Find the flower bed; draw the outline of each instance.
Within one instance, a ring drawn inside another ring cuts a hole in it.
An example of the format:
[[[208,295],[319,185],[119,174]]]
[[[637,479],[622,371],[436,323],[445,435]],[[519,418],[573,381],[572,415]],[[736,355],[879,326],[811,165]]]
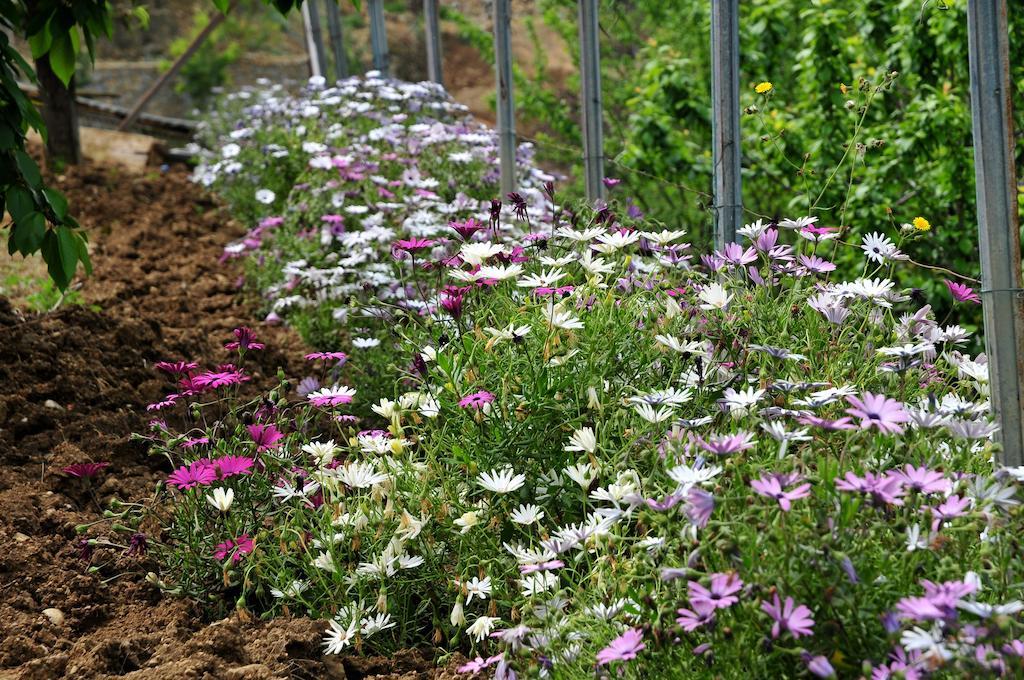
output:
[[[353,160],[306,172],[285,201],[266,208],[283,220],[250,235],[251,279],[277,311],[328,343],[309,358],[316,374],[244,404],[235,396],[244,368],[167,364],[176,396],[157,406],[184,409],[194,427],[177,433],[155,424],[154,446],[178,467],[167,483],[172,517],[164,523],[163,587],[187,595],[265,613],[304,613],[326,620],[325,652],[428,644],[477,657],[463,669],[512,676],[593,677],[597,668],[636,677],[737,677],[990,675],[1021,672],[1020,470],[994,467],[984,359],[963,353],[969,333],[935,319],[896,283],[895,245],[866,248],[865,275],[840,281],[829,261],[838,244],[810,218],[746,225],[742,243],[696,258],[680,229],[651,224],[615,204],[573,211],[557,206],[552,187],[478,217],[481,206],[458,196],[457,186],[490,191],[491,158],[479,160],[480,181],[461,176],[446,196],[427,188],[430,217],[414,218],[415,188],[402,209],[344,213],[344,232],[319,223],[329,197],[346,187],[343,205],[365,205],[377,168],[348,172],[377,152],[350,150],[380,127],[325,142],[339,147],[312,153],[314,159],[348,149]],[[370,232],[374,244],[326,286],[304,274],[347,252],[344,238],[360,244]],[[287,126],[291,105],[281,108],[271,136],[292,153],[315,134],[307,121]],[[284,194],[254,166],[243,166],[250,176],[228,181],[227,194],[254,186]],[[240,328],[232,345],[240,365],[261,347],[250,331]],[[436,152],[430,175],[419,169],[420,183],[456,170]],[[352,87],[424,89],[372,80]],[[282,305],[282,285],[305,302]],[[284,262],[301,250],[305,265]],[[321,327],[300,320],[321,313]]]

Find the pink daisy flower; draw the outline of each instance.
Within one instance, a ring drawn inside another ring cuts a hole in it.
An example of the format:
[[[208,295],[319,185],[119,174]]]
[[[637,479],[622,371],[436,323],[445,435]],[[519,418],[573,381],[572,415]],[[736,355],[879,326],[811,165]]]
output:
[[[970,287],[964,284],[957,283],[949,280],[943,280],[954,299],[958,302],[971,302],[980,304],[981,300],[977,293]]]
[[[186,374],[191,370],[198,368],[198,363],[194,362],[177,361],[177,362],[160,361],[153,364],[156,368],[172,375],[182,375]]]
[[[218,474],[218,479],[225,479],[233,476],[251,473],[255,460],[249,457],[228,455],[220,457],[211,461],[210,465],[215,469]]]
[[[275,425],[254,424],[247,426],[248,432],[257,446],[257,452],[261,452],[268,449],[275,448],[279,445],[280,440],[284,438],[284,434],[279,431]]]
[[[174,471],[168,478],[168,483],[176,487],[180,490],[187,490],[202,485],[208,485],[216,479],[216,471],[205,461],[197,461],[181,467]]]
[[[229,342],[224,345],[225,349],[232,350],[238,350],[243,352],[249,350],[261,350],[265,349],[265,345],[256,341],[256,337],[253,331],[247,327],[239,327],[232,330],[236,340]]]
[[[213,555],[217,560],[222,561],[230,555],[234,565],[240,562],[243,556],[251,553],[254,549],[254,544],[251,538],[247,534],[243,534],[236,538],[225,541],[217,545]]]
[[[458,403],[459,407],[481,409],[487,404],[492,403],[495,399],[495,395],[487,391],[480,391],[463,397]]]
[[[110,462],[87,462],[85,463],[78,463],[67,466],[61,469],[64,473],[74,477],[83,478],[92,478],[105,468],[109,466]]]

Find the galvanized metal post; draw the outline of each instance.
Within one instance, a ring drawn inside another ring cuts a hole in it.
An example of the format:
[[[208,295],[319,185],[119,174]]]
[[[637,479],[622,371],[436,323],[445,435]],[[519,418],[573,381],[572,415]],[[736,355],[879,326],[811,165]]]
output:
[[[515,166],[516,142],[514,111],[511,46],[509,0],[494,0],[494,36],[497,91],[497,116],[499,140],[500,168],[500,184],[503,197],[516,190]]]
[[[982,290],[985,342],[988,361],[991,406],[1000,427],[998,438],[1002,446],[1002,462],[1010,467],[1024,465],[1024,387],[1024,296],[1022,292],[1021,259],[1011,107],[1011,84],[1009,74],[1007,0],[968,0],[969,61],[979,238],[982,274]]]
[[[369,0],[368,5],[369,22],[370,26],[371,47],[373,55],[373,68],[385,75],[389,75],[389,57],[383,4],[383,0]]]
[[[323,43],[319,17],[315,3],[311,0],[302,3],[301,10],[304,24],[306,41],[310,64],[310,72],[312,77],[323,76],[326,72],[326,60],[323,49]]]
[[[338,5],[338,0],[326,0],[326,15],[329,37],[334,59],[334,68],[335,78],[340,80],[348,77],[347,55],[344,48],[341,15]]]
[[[599,0],[578,0],[579,37],[581,58],[582,101],[585,181],[587,199],[592,202],[597,199],[603,198],[605,193],[604,174],[603,130],[599,40],[598,36],[599,22],[598,16]]]
[[[721,249],[727,243],[734,241],[742,219],[742,203],[740,161],[739,39],[739,0],[711,0],[711,53],[713,181],[715,247]]]
[[[439,7],[439,0],[425,0],[423,5],[425,24],[425,35],[428,79],[432,81],[443,85],[443,73],[440,34]]]

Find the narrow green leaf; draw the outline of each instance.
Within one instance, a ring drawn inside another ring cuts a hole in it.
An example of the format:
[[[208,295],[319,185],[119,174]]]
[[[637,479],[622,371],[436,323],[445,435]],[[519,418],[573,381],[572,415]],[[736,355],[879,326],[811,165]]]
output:
[[[75,273],[79,259],[79,251],[77,243],[80,240],[74,232],[65,227],[61,226],[56,229],[61,260],[61,264],[67,281],[70,282]]]
[[[4,121],[0,121],[0,150],[9,150],[18,146],[17,142],[19,136],[15,134],[14,130]]]
[[[73,232],[78,259],[83,263],[84,269],[87,276],[92,276],[93,269],[89,255],[87,239],[83,233]]]
[[[8,211],[16,222],[35,211],[35,203],[32,195],[30,191],[24,187],[15,185],[9,188],[6,195]]]
[[[17,250],[24,256],[28,256],[37,251],[42,244],[46,231],[46,221],[44,215],[38,212],[34,212],[16,222],[13,228],[13,237]]]
[[[67,216],[68,204],[66,197],[56,190],[51,188],[44,188],[42,191],[48,203],[60,221],[63,222]]]
[[[59,242],[58,237],[54,230],[48,230],[45,235],[41,247],[41,251],[42,257],[47,266],[48,273],[55,284],[62,291],[66,290],[71,278],[65,274],[65,270],[62,262]]]
[[[77,57],[78,52],[80,51],[81,45],[79,30],[76,26],[69,27],[68,35],[71,41],[72,52]]]
[[[230,0],[213,0],[213,3],[219,12],[220,11],[222,14],[227,12],[230,4]]]
[[[52,36],[49,21],[41,31],[29,37],[28,40],[31,50],[32,58],[38,59],[48,52],[52,44]]]
[[[67,88],[74,74],[76,53],[71,36],[74,31],[53,37],[53,43],[49,55],[50,65],[53,71]]]
[[[14,155],[18,168],[26,182],[29,186],[39,189],[42,185],[42,178],[38,166],[32,158],[24,151],[19,149],[15,151]]]

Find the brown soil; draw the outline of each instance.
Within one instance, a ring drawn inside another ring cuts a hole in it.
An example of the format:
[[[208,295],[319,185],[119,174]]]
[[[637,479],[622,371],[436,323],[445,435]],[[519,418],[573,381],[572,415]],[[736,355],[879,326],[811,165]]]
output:
[[[0,545],[0,680],[68,678],[221,678],[241,680],[276,678],[451,677],[424,655],[409,651],[386,659],[324,658],[319,651],[324,624],[303,617],[252,623],[243,612],[217,622],[205,621],[199,606],[163,596],[143,578],[155,566],[145,557],[114,549],[97,549],[90,564],[78,555],[76,526],[96,522],[110,498],[141,499],[168,470],[129,434],[143,431],[150,418],[143,407],[163,394],[165,384],[151,367],[160,359],[228,360],[221,346],[236,325],[254,326],[269,347],[250,368],[256,384],[267,384],[279,366],[297,372],[303,351],[301,341],[286,329],[259,327],[257,311],[237,295],[237,270],[216,263],[222,246],[243,231],[178,170],[145,177],[130,176],[87,166],[53,179],[91,234],[96,272],[80,289],[91,309],[80,305],[40,315],[23,314],[0,297]],[[110,461],[93,489],[59,471],[68,463]],[[124,544],[128,539],[101,522],[84,535]],[[49,608],[59,609],[64,621],[54,622],[42,613]]]

